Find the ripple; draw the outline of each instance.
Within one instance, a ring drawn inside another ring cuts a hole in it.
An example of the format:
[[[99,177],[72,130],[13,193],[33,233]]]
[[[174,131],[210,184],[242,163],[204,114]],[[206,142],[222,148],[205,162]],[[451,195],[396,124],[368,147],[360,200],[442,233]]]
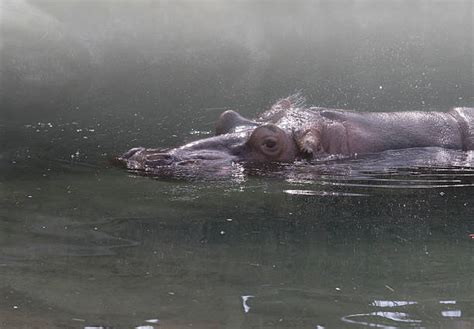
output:
[[[419,324],[423,321],[416,319],[410,319],[408,313],[400,312],[377,311],[368,313],[355,314],[342,317],[341,320],[347,323],[363,325],[365,326],[378,328],[391,329],[396,329],[400,327],[396,326],[374,322],[372,321],[378,321],[377,318],[381,318],[386,321],[386,320],[393,321],[399,324],[407,325],[419,328]],[[375,320],[370,320],[373,318]]]
[[[356,193],[339,192],[329,191],[306,190],[284,190],[283,192],[287,194],[294,195],[315,196],[325,196],[344,197],[364,197],[369,196],[368,194]]]
[[[295,190],[296,194],[319,195],[336,195],[347,196],[365,194],[367,189],[408,189],[415,190],[449,188],[474,188],[474,161],[471,152],[466,152],[436,148],[415,148],[403,150],[389,151],[356,158],[334,161],[307,163],[301,162],[291,166],[286,166],[283,171],[287,183],[300,186],[324,186],[324,190],[334,190],[336,191],[297,192],[301,189],[287,189],[291,191]],[[364,189],[364,193],[360,193],[357,189]]]
[[[409,181],[404,181],[403,184],[398,185],[396,184],[365,184],[345,183],[331,182],[327,182],[328,185],[343,187],[352,187],[367,188],[390,189],[424,189],[447,188],[473,187],[474,187],[474,183],[470,184],[414,184]]]

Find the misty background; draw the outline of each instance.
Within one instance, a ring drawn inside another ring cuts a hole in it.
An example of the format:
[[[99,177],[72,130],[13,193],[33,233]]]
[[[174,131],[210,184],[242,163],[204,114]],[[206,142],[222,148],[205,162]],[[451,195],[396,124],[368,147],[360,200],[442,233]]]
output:
[[[248,116],[255,116],[277,99],[300,89],[311,105],[371,111],[416,110],[444,110],[456,106],[473,106],[473,1],[163,1],[42,1],[2,0],[1,4],[0,93],[0,114],[3,150],[8,149],[35,148],[44,152],[48,148],[54,157],[65,157],[80,149],[92,155],[98,147],[112,153],[134,146],[177,145],[203,131],[210,132],[219,113],[227,108],[235,109]]]

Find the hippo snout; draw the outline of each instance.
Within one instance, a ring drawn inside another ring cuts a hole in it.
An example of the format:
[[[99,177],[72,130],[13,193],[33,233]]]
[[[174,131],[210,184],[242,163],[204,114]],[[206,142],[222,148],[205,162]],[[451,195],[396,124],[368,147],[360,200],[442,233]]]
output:
[[[112,158],[110,161],[112,164],[120,167],[129,168],[130,166],[130,161],[134,162],[134,158],[136,158],[139,154],[145,150],[145,148],[143,147],[136,147],[129,150],[120,156]]]
[[[146,169],[147,167],[151,167],[168,166],[177,161],[176,157],[172,155],[161,150],[153,149],[147,149],[143,147],[137,147],[129,150],[119,157],[115,158],[113,162],[118,165],[123,166],[130,169],[138,169],[136,170]]]
[[[188,150],[190,149],[170,149],[172,150],[149,149],[142,147],[136,147],[138,148],[133,148],[113,160],[114,164],[133,170],[147,170],[156,168],[195,167],[203,167],[221,165],[225,163],[231,163],[234,159],[234,157],[225,151],[208,149]]]

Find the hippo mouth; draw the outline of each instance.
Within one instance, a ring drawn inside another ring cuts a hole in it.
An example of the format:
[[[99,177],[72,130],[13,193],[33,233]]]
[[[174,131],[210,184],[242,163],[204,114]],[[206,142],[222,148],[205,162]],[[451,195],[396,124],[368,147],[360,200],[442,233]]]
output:
[[[171,150],[161,149],[147,149],[142,147],[138,147],[130,150],[121,156],[114,159],[114,163],[133,171],[144,171],[148,173],[154,173],[158,174],[165,173],[189,171],[221,171],[227,167],[232,167],[237,158],[225,152],[216,150],[202,150],[194,152],[187,152],[176,149]]]

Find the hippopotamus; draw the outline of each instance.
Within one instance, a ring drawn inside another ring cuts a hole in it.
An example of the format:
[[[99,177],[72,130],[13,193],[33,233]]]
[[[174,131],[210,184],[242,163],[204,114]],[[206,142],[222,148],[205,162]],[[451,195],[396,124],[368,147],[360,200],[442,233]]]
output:
[[[474,108],[458,107],[444,112],[424,111],[382,112],[361,112],[305,106],[303,98],[299,95],[293,95],[279,100],[256,119],[247,119],[231,109],[223,112],[218,119],[216,125],[215,136],[198,140],[179,147],[168,149],[160,149],[140,147],[133,148],[116,159],[130,170],[154,171],[158,168],[166,168],[170,170],[187,167],[199,167],[218,171],[220,167],[240,163],[286,163],[301,160],[312,160],[324,159],[330,156],[348,157],[390,150],[420,147],[438,147],[451,149],[474,150]]]

